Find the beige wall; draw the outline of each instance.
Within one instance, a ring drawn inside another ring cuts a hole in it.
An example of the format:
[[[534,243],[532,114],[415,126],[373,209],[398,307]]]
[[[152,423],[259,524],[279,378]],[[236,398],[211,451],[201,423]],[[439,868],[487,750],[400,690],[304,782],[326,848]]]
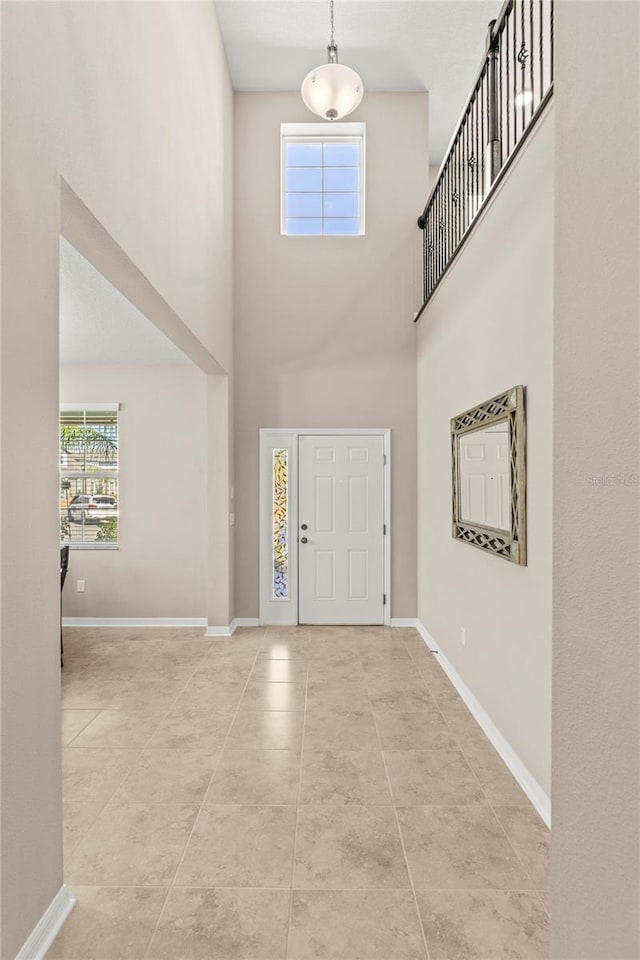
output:
[[[69,574],[63,597],[63,615],[67,617],[206,617],[207,543],[206,513],[207,509],[207,378],[201,371],[189,366],[163,364],[154,366],[62,366],[59,391],[62,403],[102,400],[120,403],[120,525],[118,550],[71,550]],[[86,593],[76,593],[76,579],[86,580]]]
[[[418,556],[418,615],[436,642],[545,793],[550,793],[551,653],[552,447],[553,115],[548,113],[508,175],[472,236],[420,320],[418,355],[419,539]],[[451,539],[451,472],[450,417],[519,383],[527,387],[527,492],[528,566],[521,567]],[[461,645],[461,627],[466,628],[466,647]],[[514,238],[513,222],[523,225]]]
[[[58,523],[51,506],[57,502],[58,312],[58,240],[60,229],[60,177],[64,177],[127,258],[227,371],[231,362],[232,242],[231,168],[233,100],[212,3],[19,3],[2,3],[2,408],[1,603],[2,663],[2,959],[13,957],[62,884],[59,718],[59,646]],[[228,477],[229,431],[223,431],[219,459]],[[28,520],[15,506],[29,502]],[[219,502],[223,519],[228,509],[225,496]],[[218,528],[229,529],[219,517]]]
[[[415,331],[412,318],[420,302],[420,235],[415,224],[428,192],[427,145],[427,94],[369,94],[349,120],[366,121],[367,155],[366,237],[352,238],[293,238],[280,236],[280,122],[314,122],[296,93],[236,93],[236,394],[236,614],[241,617],[258,616],[258,430],[263,427],[391,427],[392,433],[392,617],[412,617],[416,612],[415,537],[416,477],[415,429]]]
[[[639,915],[639,678],[639,452],[640,74],[640,5],[634,3],[564,2],[556,6],[556,223],[554,462],[553,768],[554,830],[552,854],[552,956],[557,960],[633,960],[640,956]]]

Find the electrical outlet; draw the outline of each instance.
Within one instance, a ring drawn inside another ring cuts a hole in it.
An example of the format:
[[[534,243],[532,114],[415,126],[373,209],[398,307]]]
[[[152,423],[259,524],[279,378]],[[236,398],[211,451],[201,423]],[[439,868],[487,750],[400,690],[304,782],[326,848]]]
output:
[[[77,582],[77,587],[76,585],[77,592],[85,592],[86,590],[86,581],[83,579],[78,579]]]
[[[230,512],[229,519],[230,526],[234,526],[235,524],[235,514]]]
[[[466,647],[467,640],[466,635],[466,629],[465,627],[461,627],[461,633],[460,637],[461,643],[463,647]]]

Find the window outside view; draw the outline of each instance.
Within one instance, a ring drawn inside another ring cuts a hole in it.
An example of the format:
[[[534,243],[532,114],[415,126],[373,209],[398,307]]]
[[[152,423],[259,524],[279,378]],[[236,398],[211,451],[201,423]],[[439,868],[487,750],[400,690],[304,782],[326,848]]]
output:
[[[60,542],[71,546],[112,547],[118,544],[119,521],[118,480],[118,414],[114,404],[114,409],[63,408],[60,415]]]
[[[318,235],[355,236],[362,234],[362,139],[327,138],[323,140],[285,140],[285,234],[292,236],[314,236]]]

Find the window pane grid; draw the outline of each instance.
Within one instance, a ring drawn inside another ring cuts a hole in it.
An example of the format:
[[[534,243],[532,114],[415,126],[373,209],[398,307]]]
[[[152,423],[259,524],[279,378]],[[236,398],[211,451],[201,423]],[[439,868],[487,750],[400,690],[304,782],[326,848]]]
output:
[[[285,233],[291,235],[361,235],[361,182],[362,138],[336,138],[328,140],[295,139],[288,136],[285,141]]]
[[[77,546],[117,547],[119,532],[118,431],[118,414],[114,412],[96,411],[79,407],[73,411],[63,410],[60,414],[60,490],[59,507],[61,543]]]

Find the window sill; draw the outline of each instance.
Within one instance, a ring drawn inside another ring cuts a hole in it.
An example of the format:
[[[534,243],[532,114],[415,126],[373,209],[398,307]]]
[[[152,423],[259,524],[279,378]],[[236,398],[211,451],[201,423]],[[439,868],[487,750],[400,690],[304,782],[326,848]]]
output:
[[[70,551],[83,550],[100,551],[119,550],[120,546],[119,543],[61,543],[60,546],[69,546]]]

